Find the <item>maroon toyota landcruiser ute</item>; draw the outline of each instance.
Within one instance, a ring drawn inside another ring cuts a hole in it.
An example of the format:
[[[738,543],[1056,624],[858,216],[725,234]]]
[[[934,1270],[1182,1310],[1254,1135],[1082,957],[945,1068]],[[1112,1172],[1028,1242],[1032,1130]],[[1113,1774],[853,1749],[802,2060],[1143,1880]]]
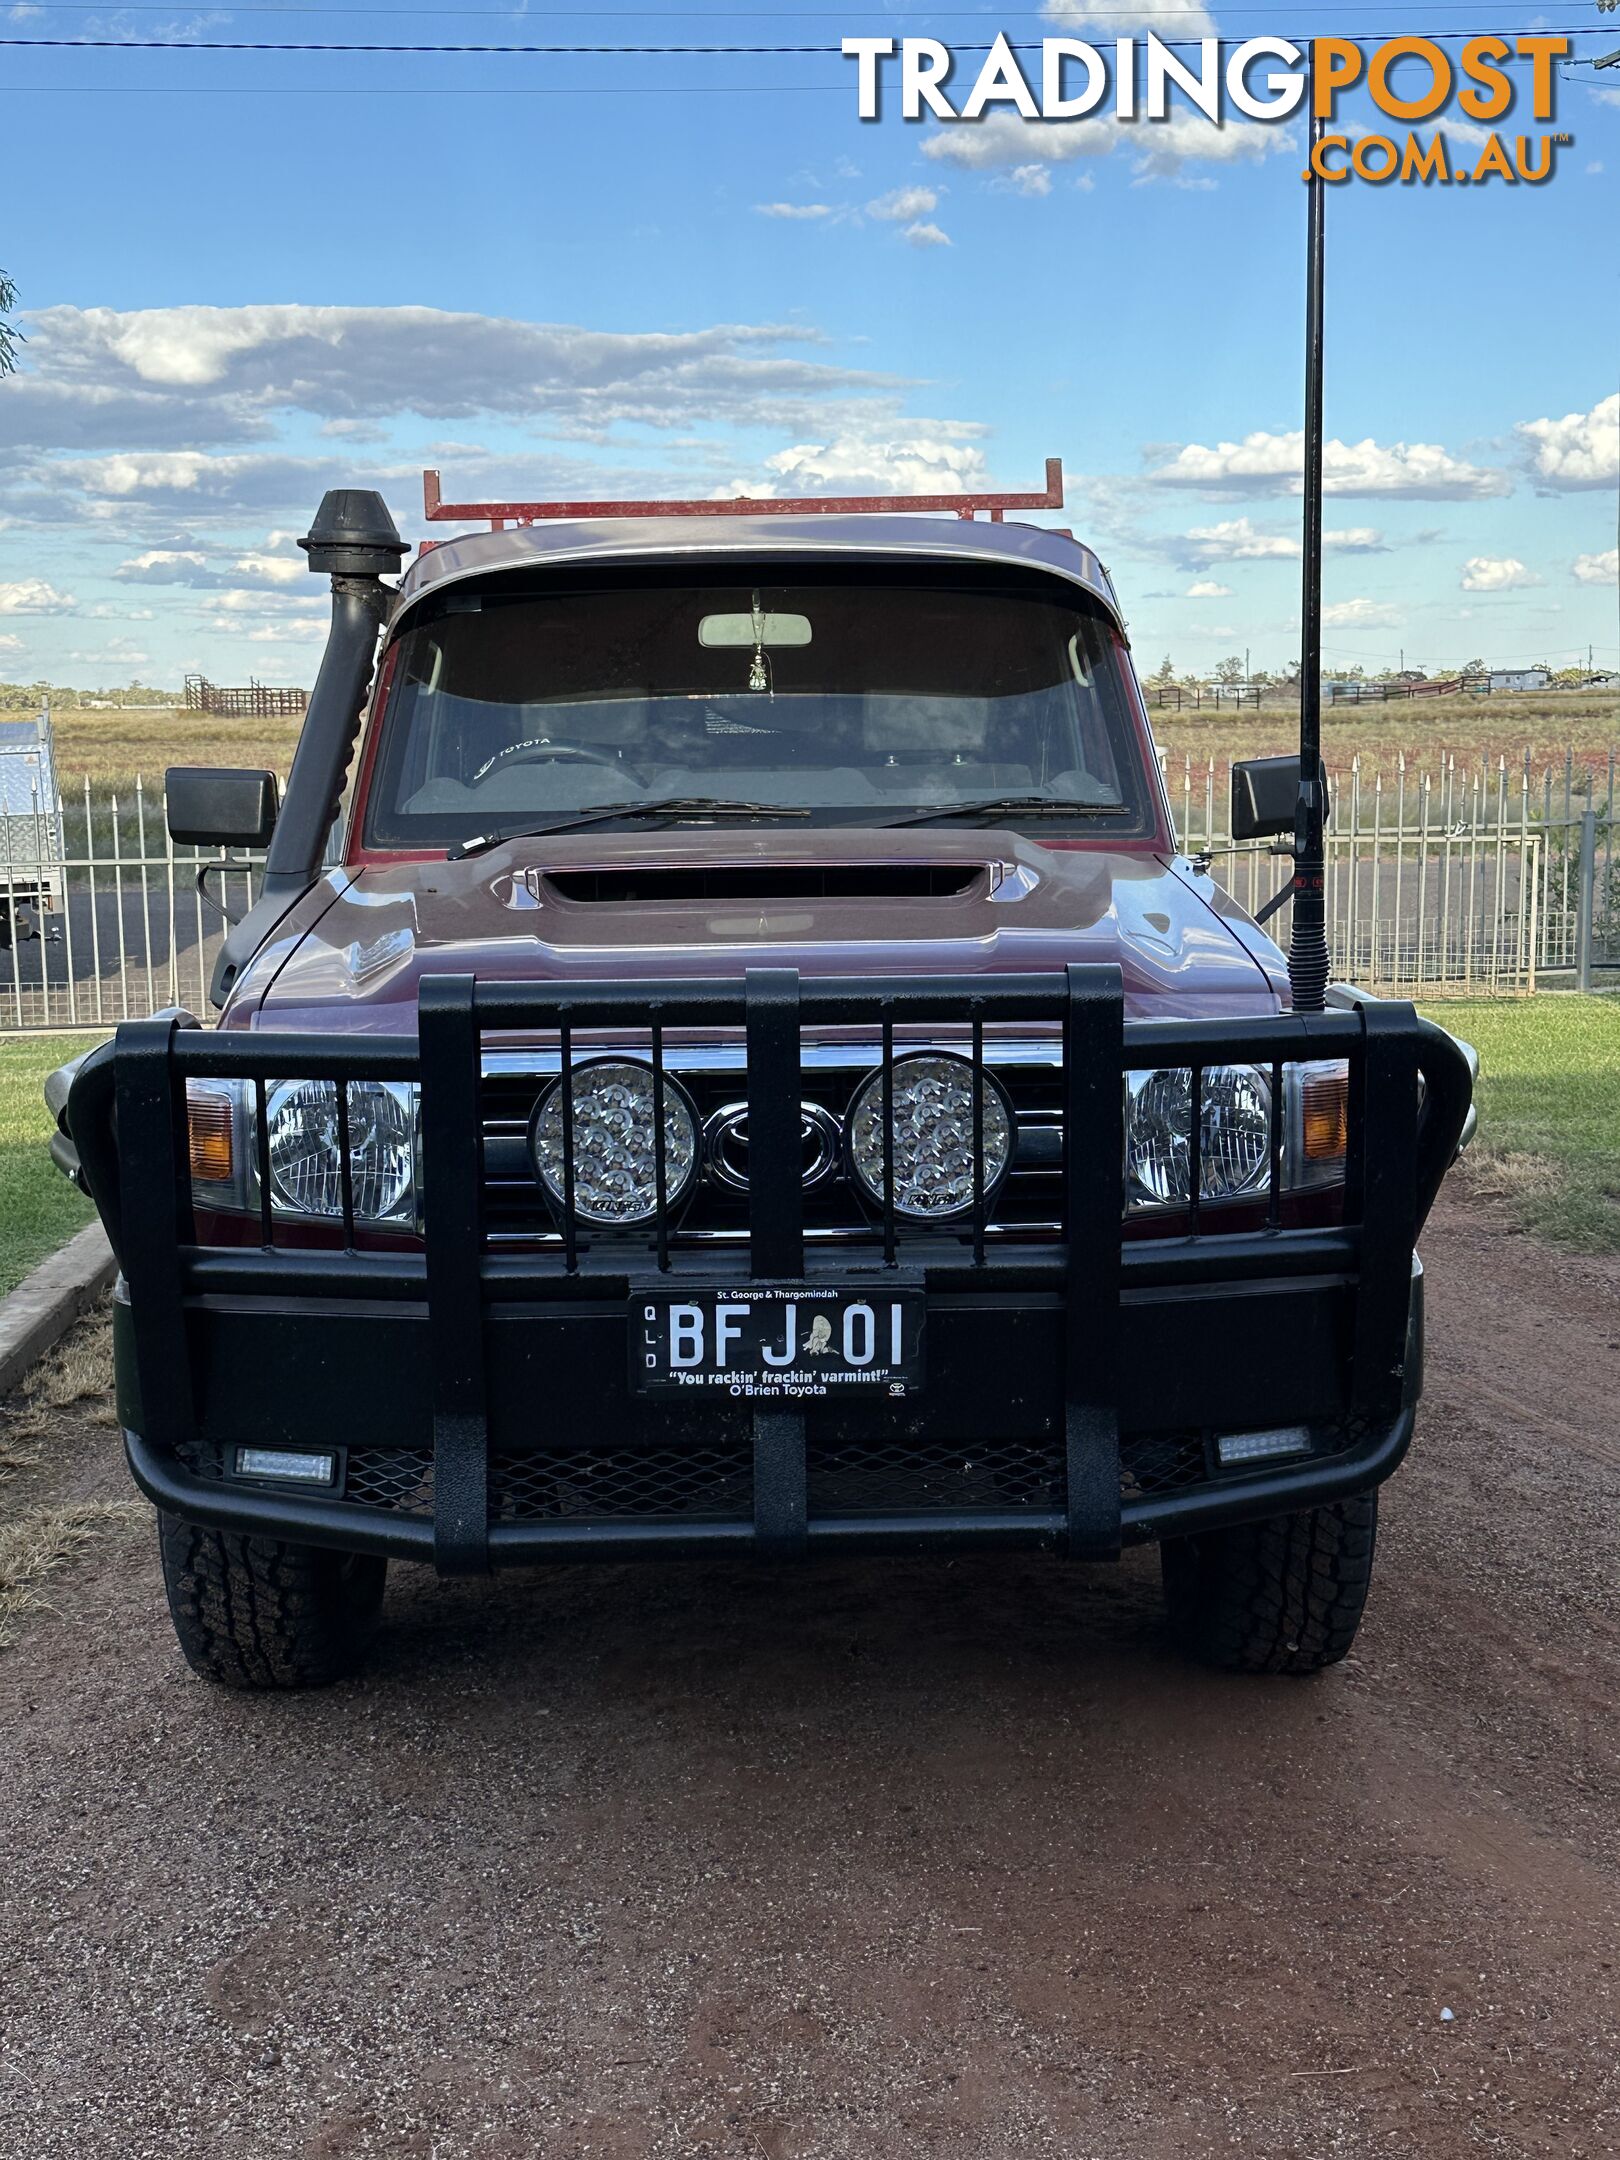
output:
[[[1279,949],[1177,844],[1113,586],[1093,554],[1065,533],[1002,517],[1031,498],[943,499],[872,514],[852,505],[442,505],[430,475],[429,513],[493,525],[423,550],[395,588],[404,545],[375,494],[328,495],[304,547],[333,587],[333,628],[289,778],[178,767],[167,778],[176,841],[267,848],[261,894],[220,955],[214,1028],[178,1011],[127,1024],[72,1072],[57,1153],[94,1195],[115,1247],[117,1391],[132,1475],[156,1507],[173,1622],[194,1668],[239,1688],[320,1682],[357,1657],[394,1557],[457,1574],[556,1560],[1030,1548],[1090,1561],[1157,1539],[1173,1633],[1194,1654],[1231,1669],[1310,1672],[1346,1653],[1369,1587],[1378,1489],[1408,1448],[1421,1378],[1422,1278],[1413,1243],[1470,1115],[1469,1057],[1408,1007],[1329,992],[1323,1010],[1294,1010]],[[1238,767],[1234,832],[1259,838],[1295,830],[1298,759]]]

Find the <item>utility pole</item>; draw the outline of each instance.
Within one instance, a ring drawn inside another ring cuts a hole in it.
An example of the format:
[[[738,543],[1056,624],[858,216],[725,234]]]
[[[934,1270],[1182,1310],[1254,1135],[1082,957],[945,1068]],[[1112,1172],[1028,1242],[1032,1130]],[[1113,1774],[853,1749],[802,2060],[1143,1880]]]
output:
[[[1302,628],[1299,790],[1295,826],[1292,924],[1288,964],[1293,1009],[1297,1011],[1322,1011],[1330,966],[1325,931],[1325,848],[1321,753],[1322,529],[1325,187],[1316,169],[1315,154],[1326,128],[1314,109],[1308,133],[1312,156],[1307,191],[1306,352],[1302,556]],[[1309,92],[1314,108],[1314,81]]]

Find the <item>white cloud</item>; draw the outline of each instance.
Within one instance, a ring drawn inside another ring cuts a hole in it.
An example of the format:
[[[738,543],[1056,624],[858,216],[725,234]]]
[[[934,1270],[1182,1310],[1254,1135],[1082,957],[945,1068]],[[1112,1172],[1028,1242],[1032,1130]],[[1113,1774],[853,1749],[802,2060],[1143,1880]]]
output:
[[[902,237],[909,245],[919,248],[948,247],[952,245],[948,234],[934,222],[915,222],[905,227]]]
[[[924,217],[936,209],[939,201],[939,190],[925,186],[913,185],[898,188],[869,202],[866,207],[869,215],[880,220],[904,223]]]
[[[1468,501],[1511,493],[1509,475],[1456,458],[1437,445],[1400,443],[1384,446],[1367,437],[1354,445],[1334,439],[1324,444],[1324,493],[1348,496]],[[1213,446],[1186,443],[1149,475],[1155,483],[1230,495],[1299,494],[1303,461],[1303,431],[1276,433],[1256,430],[1239,441],[1221,440]]]
[[[0,655],[13,655],[21,653],[25,648],[24,640],[12,633],[0,634]]]
[[[1138,183],[1157,180],[1184,181],[1187,166],[1256,163],[1272,155],[1296,153],[1298,140],[1290,127],[1248,122],[1211,122],[1198,112],[1177,112],[1164,121],[1121,122],[1111,117],[1089,117],[1071,121],[1028,121],[1011,112],[997,112],[978,122],[945,124],[923,141],[923,156],[973,170],[1008,168],[1018,171],[1106,156],[1121,147],[1131,156],[1133,177]]]
[[[1050,195],[1053,185],[1050,172],[1040,164],[1029,164],[1016,167],[1002,177],[1001,185],[1014,192],[1028,197],[1037,198]],[[1086,186],[1091,184],[1090,175],[1082,176]]]
[[[51,306],[32,316],[26,368],[0,397],[0,441],[15,447],[193,452],[216,446],[266,440],[274,414],[301,411],[317,421],[371,424],[388,415],[473,420],[495,415],[542,422],[552,436],[598,437],[618,425],[781,424],[784,404],[853,389],[897,388],[896,379],[810,357],[824,335],[805,324],[718,324],[688,332],[614,332],[417,307],[317,307],[277,304],[222,308],[195,306],[134,311]]]
[[[1498,592],[1538,586],[1544,581],[1517,558],[1476,556],[1468,560],[1463,569],[1460,584],[1462,590],[1470,592]]]
[[[1199,38],[1216,33],[1214,18],[1200,0],[1154,0],[1148,15],[1149,26],[1163,39]],[[1048,20],[1071,32],[1090,27],[1110,38],[1129,26],[1117,12],[1104,6],[1093,8],[1084,0],[1046,0],[1041,12]]]
[[[1400,618],[1393,607],[1366,597],[1358,597],[1324,605],[1322,616],[1324,626],[1330,628],[1357,627],[1393,627]]]
[[[799,444],[769,457],[764,463],[774,478],[765,486],[739,479],[724,492],[750,495],[835,493],[934,494],[982,490],[988,482],[984,452],[974,439],[984,431],[961,423],[919,422],[929,433],[885,435],[846,434],[821,444]]]
[[[1353,527],[1349,528],[1326,528],[1323,533],[1324,550],[1351,553],[1376,553],[1387,552],[1387,544],[1381,531],[1371,527]]]
[[[1577,582],[1599,586],[1614,585],[1620,577],[1620,548],[1611,548],[1606,551],[1577,556],[1572,567],[1572,575]]]
[[[229,554],[226,567],[213,567],[207,554],[197,549],[151,548],[119,564],[113,574],[121,583],[205,589],[250,586],[276,594],[305,582],[309,574],[303,556],[256,552]],[[275,535],[272,545],[284,535]]]
[[[1189,587],[1185,596],[1190,599],[1221,599],[1232,596],[1233,589],[1215,580],[1197,580]]]
[[[800,221],[816,221],[830,218],[835,215],[834,206],[822,203],[797,204],[784,201],[757,204],[754,206],[757,214],[774,219]]]
[[[228,631],[235,640],[255,644],[290,644],[305,645],[324,636],[326,627],[324,619],[292,620],[278,623],[268,622],[245,628],[238,617],[227,617],[212,623],[215,630]]]
[[[228,587],[210,594],[207,604],[209,609],[231,614],[265,615],[267,609],[284,608],[290,613],[307,611],[313,620],[326,621],[326,609],[317,591],[295,596],[268,593],[257,588]]]
[[[301,556],[276,556],[251,553],[237,558],[233,567],[237,573],[274,587],[300,582],[309,575],[307,561]]]
[[[1032,163],[1055,164],[1111,154],[1119,137],[1113,122],[1093,118],[1067,122],[1026,122],[1014,113],[998,112],[972,124],[950,124],[931,134],[921,146],[924,157],[974,170],[1025,167]]]
[[[1545,418],[1519,423],[1516,431],[1527,445],[1531,472],[1544,490],[1556,492],[1613,487],[1620,478],[1620,392],[1600,400],[1586,413],[1571,412],[1559,419]]]
[[[1178,551],[1190,562],[1202,565],[1233,561],[1298,558],[1302,545],[1297,537],[1263,531],[1245,517],[1221,521],[1211,526],[1190,529],[1178,546]]]
[[[1297,133],[1288,126],[1228,121],[1213,124],[1199,112],[1178,111],[1162,122],[1143,122],[1136,125],[1131,146],[1137,155],[1134,168],[1137,184],[1158,179],[1203,186],[1215,184],[1206,178],[1189,181],[1184,170],[1189,164],[1253,164],[1277,154],[1293,155],[1297,148]]]
[[[207,572],[207,558],[201,551],[152,548],[117,565],[114,575],[120,582],[168,585],[193,583],[197,572]]]
[[[73,595],[61,593],[46,581],[37,577],[19,581],[0,583],[0,616],[54,616],[70,614],[76,610],[77,603]]]

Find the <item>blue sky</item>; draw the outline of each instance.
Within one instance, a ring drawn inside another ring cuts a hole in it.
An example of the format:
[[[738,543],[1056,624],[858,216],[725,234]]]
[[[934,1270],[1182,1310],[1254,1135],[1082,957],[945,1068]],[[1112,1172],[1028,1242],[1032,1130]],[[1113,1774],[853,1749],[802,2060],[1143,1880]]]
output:
[[[0,677],[310,680],[325,610],[291,543],[329,484],[381,485],[407,534],[421,534],[419,467],[442,465],[448,494],[618,495],[1038,485],[1044,457],[1062,455],[1071,487],[1062,519],[1098,546],[1122,590],[1142,666],[1204,667],[1234,650],[1277,669],[1296,652],[1302,228],[1299,137],[1284,128],[859,122],[852,64],[834,55],[661,59],[206,53],[76,47],[1,52],[11,185],[0,211],[0,262],[22,289],[24,372],[0,388]],[[1558,174],[1545,187],[1339,187],[1329,201],[1327,661],[1424,666],[1618,658],[1614,559],[1620,430],[1620,73],[1574,68],[1560,88]],[[31,38],[831,44],[848,34],[1115,35],[1573,27],[1578,55],[1620,47],[1620,31],[1587,0],[1537,19],[1484,5],[1257,6],[1208,14],[1197,0],[1157,0],[1135,17],[1052,0],[1045,11],[702,7],[656,11],[260,5],[224,11],[0,4],[0,36]]]

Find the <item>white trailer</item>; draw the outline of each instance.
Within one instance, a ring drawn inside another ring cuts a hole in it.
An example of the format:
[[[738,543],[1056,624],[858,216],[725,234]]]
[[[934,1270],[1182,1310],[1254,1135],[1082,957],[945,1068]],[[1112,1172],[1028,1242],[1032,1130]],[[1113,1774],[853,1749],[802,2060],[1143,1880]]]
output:
[[[0,721],[0,950],[40,933],[40,914],[59,910],[65,899],[65,849],[62,802],[55,769],[50,711],[47,703],[33,720]]]

